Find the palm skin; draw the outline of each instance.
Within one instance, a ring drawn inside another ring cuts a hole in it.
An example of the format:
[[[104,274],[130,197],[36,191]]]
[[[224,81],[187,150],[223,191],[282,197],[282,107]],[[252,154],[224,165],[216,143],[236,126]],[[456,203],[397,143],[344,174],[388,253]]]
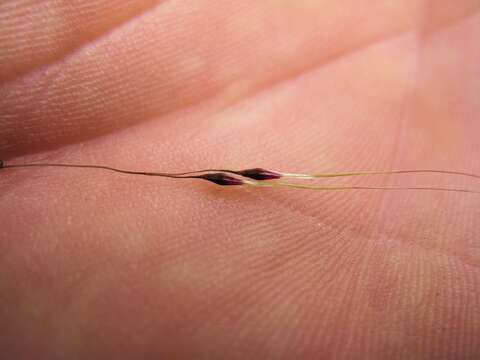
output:
[[[198,181],[123,176],[99,171],[46,169],[2,170],[0,182],[0,352],[10,359],[167,358],[233,359],[472,358],[480,354],[480,271],[480,196],[421,192],[314,192],[299,190],[224,188]],[[0,151],[7,162],[39,161],[102,164],[131,169],[175,172],[217,167],[238,169],[256,167],[292,172],[419,168],[480,171],[479,120],[480,22],[478,1],[419,1],[385,2],[267,1],[125,2],[121,1],[27,2],[11,0],[0,4],[0,13],[9,14],[0,30]],[[443,185],[472,188],[480,184],[459,177],[403,176],[334,180],[326,183],[393,185]]]

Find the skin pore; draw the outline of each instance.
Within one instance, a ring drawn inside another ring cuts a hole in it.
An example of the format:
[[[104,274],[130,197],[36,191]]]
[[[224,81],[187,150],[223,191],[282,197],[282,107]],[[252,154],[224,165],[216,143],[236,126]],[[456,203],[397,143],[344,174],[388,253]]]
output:
[[[479,275],[480,197],[454,193],[404,192],[316,192],[266,188],[216,187],[204,181],[177,180],[46,168],[0,173],[0,352],[8,358],[181,358],[220,359],[269,358],[386,358],[470,358],[479,353]],[[213,2],[137,1],[135,6],[119,1],[28,2],[11,0],[0,3],[0,10],[11,25],[0,26],[0,157],[7,163],[53,163],[102,164],[139,171],[179,172],[208,168],[246,169],[253,166],[299,173],[307,169],[334,172],[338,170],[437,168],[480,173],[478,78],[480,74],[478,1],[409,1],[405,2],[237,1]],[[380,186],[439,186],[478,189],[477,180],[428,174],[411,177],[401,173],[394,177],[322,179],[320,183]]]

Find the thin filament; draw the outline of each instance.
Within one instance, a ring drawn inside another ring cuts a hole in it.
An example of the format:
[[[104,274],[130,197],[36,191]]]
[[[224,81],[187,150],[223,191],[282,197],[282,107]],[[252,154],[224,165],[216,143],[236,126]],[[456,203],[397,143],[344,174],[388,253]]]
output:
[[[202,171],[205,173],[201,175],[199,171],[180,173],[172,173],[150,172],[125,170],[101,165],[88,165],[72,164],[50,163],[20,164],[5,165],[0,159],[0,169],[5,168],[15,168],[38,167],[57,167],[78,168],[99,169],[130,175],[154,176],[178,179],[201,179],[209,181],[221,186],[234,185],[242,185],[244,181],[236,177],[233,177],[221,172],[212,172],[213,170]]]
[[[185,176],[192,174],[210,171],[210,170],[179,173],[173,173],[151,172],[137,171],[125,170],[111,167],[107,166],[97,165],[88,165],[72,164],[50,163],[37,163],[33,164],[22,164],[14,165],[16,164],[9,165],[5,164],[2,168],[13,168],[36,167],[57,167],[80,168],[101,169],[115,172],[125,174],[133,175],[154,176],[174,178],[196,178],[196,176]]]
[[[288,183],[278,182],[267,182],[267,183],[249,180],[244,182],[246,185],[264,187],[284,187],[302,189],[332,191],[359,190],[384,190],[388,191],[409,190],[416,190],[439,191],[456,192],[467,193],[480,194],[480,191],[477,191],[465,189],[448,188],[438,187],[384,187],[362,186],[324,186],[308,185]]]
[[[402,170],[380,171],[364,171],[352,172],[330,173],[304,174],[288,174],[284,173],[282,177],[289,178],[320,178],[343,177],[357,176],[372,175],[381,175],[400,174],[423,173],[432,173],[441,174],[458,175],[470,177],[480,179],[480,175],[464,172],[444,170],[420,169],[422,170]]]
[[[125,170],[101,165],[92,165],[49,163],[17,164],[8,165],[1,162],[0,169],[5,168],[49,167],[85,168],[94,169],[99,169],[131,175],[155,176],[179,179],[197,179],[199,178],[215,182],[220,185],[239,185],[243,184],[252,186],[275,187],[285,187],[301,189],[332,191],[355,190],[417,190],[444,191],[480,194],[480,191],[464,189],[437,187],[385,187],[363,186],[328,186],[306,185],[293,183],[273,182],[267,182],[250,179],[242,179],[230,177],[221,173],[229,173],[241,176],[242,171],[236,171],[221,169],[210,169],[179,173],[150,172]],[[363,175],[371,175],[413,173],[437,173],[444,174],[461,175],[480,179],[480,175],[470,173],[444,170],[394,170],[392,171],[369,171],[337,173],[311,174],[298,174],[278,173],[284,178],[301,178],[306,179],[334,177],[341,177]],[[194,175],[192,174],[209,173],[211,172],[222,172],[216,174]]]
[[[182,177],[189,178],[184,176],[209,172],[223,172],[241,176],[242,171],[238,171],[225,169],[207,169],[178,173],[153,172],[135,171],[119,169],[107,166],[95,165],[66,164],[58,163],[35,163],[33,164],[28,164],[10,165],[4,164],[3,168],[41,167],[59,167],[82,168],[102,169],[126,174],[178,178]],[[412,170],[364,171],[350,172],[328,173],[305,174],[285,173],[278,173],[284,178],[298,178],[309,179],[322,178],[343,177],[377,175],[404,174],[421,173],[432,173],[465,176],[480,179],[480,175],[466,172],[444,170],[423,169],[419,170]]]

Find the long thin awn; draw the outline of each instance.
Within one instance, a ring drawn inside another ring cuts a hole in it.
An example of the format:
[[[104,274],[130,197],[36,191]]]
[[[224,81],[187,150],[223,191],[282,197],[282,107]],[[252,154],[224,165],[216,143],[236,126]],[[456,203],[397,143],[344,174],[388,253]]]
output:
[[[333,173],[316,173],[312,174],[296,173],[285,173],[259,168],[253,168],[241,170],[217,169],[207,169],[189,172],[175,173],[156,172],[127,170],[101,165],[68,164],[62,163],[38,163],[16,164],[7,164],[0,159],[0,169],[23,169],[35,167],[58,167],[67,168],[94,169],[115,172],[128,175],[147,176],[153,176],[177,179],[201,179],[209,181],[221,186],[239,185],[261,187],[288,188],[329,191],[362,190],[386,190],[390,191],[407,190],[442,191],[456,192],[476,194],[480,194],[480,191],[474,190],[431,186],[413,187],[391,187],[369,186],[325,186],[306,184],[280,182],[271,180],[286,179],[309,180],[315,179],[359,176],[382,175],[411,174],[433,173],[437,174],[469,177],[480,180],[480,175],[466,172],[428,169],[404,170],[360,171],[356,171]]]

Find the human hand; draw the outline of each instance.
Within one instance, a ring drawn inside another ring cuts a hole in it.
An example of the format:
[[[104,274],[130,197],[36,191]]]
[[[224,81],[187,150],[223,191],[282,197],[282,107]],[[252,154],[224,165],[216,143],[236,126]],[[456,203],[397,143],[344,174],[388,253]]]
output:
[[[480,197],[470,195],[418,192],[313,192],[300,190],[223,188],[199,181],[140,178],[75,169],[4,170],[0,172],[0,353],[14,359],[99,358],[311,359],[326,358],[469,358],[479,354],[479,273]],[[417,168],[457,169],[480,173],[478,136],[480,59],[478,1],[449,1],[341,2],[276,0],[262,1],[68,1],[35,2],[14,0],[1,3],[0,53],[0,158],[14,162],[48,161],[110,165],[128,169],[177,172],[216,167],[240,169],[257,166],[290,172]],[[472,188],[479,184],[451,177],[425,175],[344,179],[340,183],[457,185]]]

